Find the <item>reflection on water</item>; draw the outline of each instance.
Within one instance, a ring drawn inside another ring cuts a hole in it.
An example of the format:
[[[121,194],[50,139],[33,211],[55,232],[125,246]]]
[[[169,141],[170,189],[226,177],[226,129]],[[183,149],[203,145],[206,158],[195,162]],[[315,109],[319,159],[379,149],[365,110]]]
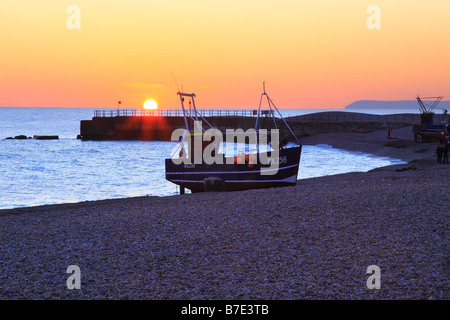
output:
[[[298,177],[298,179],[302,179],[351,172],[365,172],[380,167],[396,164],[402,164],[407,162],[401,160],[377,156],[360,152],[355,152],[337,149],[327,145],[318,145],[316,146],[303,146]]]

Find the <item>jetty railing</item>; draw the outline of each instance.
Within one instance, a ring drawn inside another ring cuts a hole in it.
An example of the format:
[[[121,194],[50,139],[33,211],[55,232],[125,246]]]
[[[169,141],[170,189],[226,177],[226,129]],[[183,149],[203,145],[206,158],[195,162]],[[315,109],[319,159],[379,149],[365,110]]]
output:
[[[376,123],[405,123],[403,124],[421,123],[420,114],[405,113],[403,114],[387,114],[383,115],[359,113],[347,112],[320,112],[318,113],[314,113],[296,116],[287,119],[296,122],[327,122],[331,123],[354,122],[365,123],[369,122]],[[437,123],[448,122],[450,119],[449,115],[439,114],[434,114],[434,122]]]
[[[94,110],[94,117],[131,117],[129,116],[138,117],[148,117],[152,116],[161,117],[183,117],[183,113],[182,110],[176,109],[158,109],[154,110],[136,109],[107,109],[103,110]],[[204,117],[257,117],[257,110],[247,109],[249,110],[237,109],[196,109]],[[266,110],[262,110],[261,116],[266,116],[271,115]],[[185,111],[189,114],[189,110]]]

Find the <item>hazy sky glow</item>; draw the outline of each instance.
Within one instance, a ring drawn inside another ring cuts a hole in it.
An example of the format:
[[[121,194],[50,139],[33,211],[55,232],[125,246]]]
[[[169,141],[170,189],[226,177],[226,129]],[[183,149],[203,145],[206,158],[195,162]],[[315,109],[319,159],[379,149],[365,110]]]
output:
[[[59,107],[117,107],[117,101],[122,100],[122,107],[141,108],[146,99],[154,99],[161,108],[179,107],[173,73],[180,88],[197,94],[197,104],[203,108],[254,108],[258,105],[263,80],[271,97],[279,108],[340,108],[356,100],[411,100],[418,94],[425,96],[443,95],[445,100],[450,99],[450,0],[339,0],[225,0],[115,0],[2,0],[0,6],[0,106]],[[373,4],[379,7],[381,29],[370,29],[366,23],[371,15],[366,9]],[[67,20],[73,15],[66,11],[71,4],[80,8],[80,29],[69,29]]]

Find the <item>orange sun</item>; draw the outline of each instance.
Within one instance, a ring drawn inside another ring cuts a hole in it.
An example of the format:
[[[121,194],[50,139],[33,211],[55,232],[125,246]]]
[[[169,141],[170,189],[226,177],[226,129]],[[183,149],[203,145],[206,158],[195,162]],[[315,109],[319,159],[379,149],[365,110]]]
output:
[[[157,103],[153,100],[149,100],[145,101],[145,102],[143,106],[144,109],[149,110],[156,110],[158,108]]]

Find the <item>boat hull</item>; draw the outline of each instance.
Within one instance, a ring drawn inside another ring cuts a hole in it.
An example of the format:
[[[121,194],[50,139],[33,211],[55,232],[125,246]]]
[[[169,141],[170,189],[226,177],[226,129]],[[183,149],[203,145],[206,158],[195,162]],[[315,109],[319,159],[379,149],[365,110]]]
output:
[[[176,164],[170,159],[165,159],[166,173],[166,179],[184,188],[191,190],[191,192],[218,191],[235,191],[253,189],[291,186],[296,185],[302,146],[291,147],[291,148],[281,149],[277,159],[272,159],[272,161],[277,161],[278,165],[276,168],[261,164],[259,160],[255,164],[247,163],[234,163],[228,164],[225,157],[223,164],[214,163],[209,165],[204,163],[200,164]],[[263,154],[263,156],[271,157],[270,153],[267,155]]]

